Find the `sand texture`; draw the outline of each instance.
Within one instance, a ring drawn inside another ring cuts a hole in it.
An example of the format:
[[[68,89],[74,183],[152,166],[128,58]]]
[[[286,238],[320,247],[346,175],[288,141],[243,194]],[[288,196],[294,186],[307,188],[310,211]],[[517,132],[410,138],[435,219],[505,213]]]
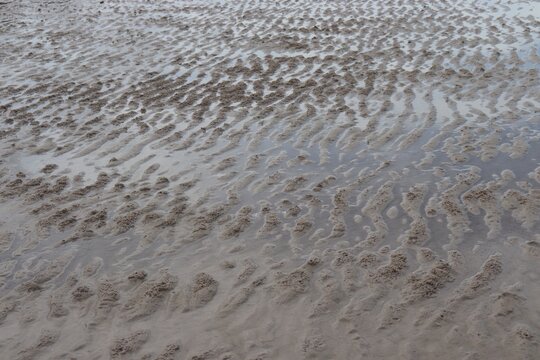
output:
[[[457,1],[368,0],[364,1],[64,0],[0,0],[0,359],[246,360],[281,359],[539,360],[540,342],[540,1]]]

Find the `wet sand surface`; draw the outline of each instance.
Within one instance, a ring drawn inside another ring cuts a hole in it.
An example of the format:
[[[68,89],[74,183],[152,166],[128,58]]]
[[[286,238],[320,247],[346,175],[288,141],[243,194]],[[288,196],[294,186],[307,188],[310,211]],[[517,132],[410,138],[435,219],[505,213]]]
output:
[[[0,2],[0,347],[1,359],[468,359],[538,359],[540,345],[540,2],[536,1],[206,1],[56,1],[4,0]]]

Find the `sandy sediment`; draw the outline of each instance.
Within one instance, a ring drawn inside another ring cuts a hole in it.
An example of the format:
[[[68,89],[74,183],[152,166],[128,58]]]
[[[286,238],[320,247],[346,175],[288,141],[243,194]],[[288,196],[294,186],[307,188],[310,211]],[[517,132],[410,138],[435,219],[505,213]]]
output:
[[[72,0],[59,1],[0,1],[0,343],[2,358],[17,359],[393,359],[536,359],[540,350],[540,267],[540,80],[540,8],[536,1],[339,1],[253,2]]]

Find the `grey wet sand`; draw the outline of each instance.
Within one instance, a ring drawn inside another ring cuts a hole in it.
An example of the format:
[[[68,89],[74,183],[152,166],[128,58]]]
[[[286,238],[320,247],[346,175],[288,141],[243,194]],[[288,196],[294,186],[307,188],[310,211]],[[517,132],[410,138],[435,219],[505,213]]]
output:
[[[536,1],[281,1],[3,0],[0,7],[0,354],[7,359],[537,359],[540,352],[540,81],[540,4]]]

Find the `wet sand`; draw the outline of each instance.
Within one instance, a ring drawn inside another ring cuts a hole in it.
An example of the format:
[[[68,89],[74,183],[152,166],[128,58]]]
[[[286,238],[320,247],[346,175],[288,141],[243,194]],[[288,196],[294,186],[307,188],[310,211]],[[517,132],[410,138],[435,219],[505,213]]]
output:
[[[468,359],[537,359],[540,352],[540,7],[539,1],[249,1],[68,1],[5,0],[0,3],[0,355],[2,359]]]

